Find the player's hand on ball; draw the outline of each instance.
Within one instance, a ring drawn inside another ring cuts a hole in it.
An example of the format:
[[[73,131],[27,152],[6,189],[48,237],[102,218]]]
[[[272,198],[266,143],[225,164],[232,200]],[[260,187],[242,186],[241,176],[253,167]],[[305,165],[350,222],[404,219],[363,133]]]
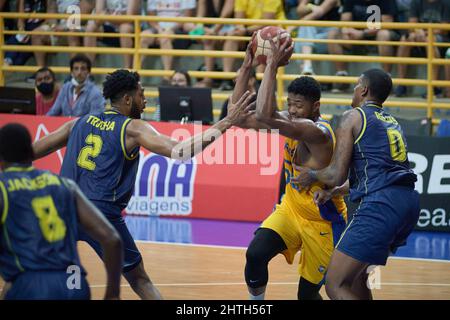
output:
[[[255,99],[255,93],[251,93],[247,90],[236,103],[232,103],[231,98],[229,99],[228,104],[228,111],[226,119],[228,119],[232,125],[238,125],[245,122],[245,121],[255,107],[256,103]]]
[[[289,64],[289,60],[292,55],[294,48],[292,41],[287,40],[280,44],[280,40],[275,42],[272,38],[269,38],[269,42],[271,46],[271,53],[268,57],[268,63],[272,63],[279,67],[279,66],[283,66]],[[277,35],[277,39],[280,39],[284,37],[290,38],[290,36],[287,32],[278,31]]]

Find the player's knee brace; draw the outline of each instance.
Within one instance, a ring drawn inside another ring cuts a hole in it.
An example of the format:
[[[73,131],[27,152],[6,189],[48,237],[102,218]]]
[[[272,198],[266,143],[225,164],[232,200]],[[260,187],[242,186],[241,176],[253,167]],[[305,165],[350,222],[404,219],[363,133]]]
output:
[[[248,248],[246,254],[246,258],[245,277],[247,285],[252,288],[258,288],[266,285],[268,281],[268,263],[274,256],[286,249],[284,242],[278,234],[273,230],[262,228],[257,231],[255,236]]]
[[[268,281],[268,264],[270,260],[265,257],[259,252],[255,248],[249,247],[246,253],[245,280],[248,286],[252,288],[258,288],[266,285]]]

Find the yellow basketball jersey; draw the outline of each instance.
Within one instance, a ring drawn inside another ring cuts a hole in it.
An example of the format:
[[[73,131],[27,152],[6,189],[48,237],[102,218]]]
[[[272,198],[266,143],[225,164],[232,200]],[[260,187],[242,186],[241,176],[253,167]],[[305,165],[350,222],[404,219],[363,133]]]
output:
[[[338,218],[340,214],[346,219],[347,212],[346,205],[342,196],[338,196],[331,199],[325,204],[318,207],[314,202],[314,192],[324,188],[324,184],[319,182],[313,184],[307,188],[302,188],[296,184],[291,183],[291,177],[298,176],[299,172],[293,168],[292,164],[295,158],[295,153],[298,152],[297,148],[300,142],[300,141],[288,138],[287,137],[284,149],[284,169],[286,181],[286,186],[285,193],[281,206],[287,206],[290,210],[308,220],[326,220],[331,221]],[[316,123],[319,126],[327,130],[333,141],[333,147],[335,144],[335,135],[329,123],[323,119],[319,119]]]

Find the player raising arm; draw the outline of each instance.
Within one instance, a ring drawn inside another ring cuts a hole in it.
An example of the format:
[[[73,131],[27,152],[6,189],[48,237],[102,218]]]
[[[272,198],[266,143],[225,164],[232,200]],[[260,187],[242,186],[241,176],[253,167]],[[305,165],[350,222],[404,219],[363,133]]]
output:
[[[233,125],[244,121],[250,114],[252,96],[249,92],[243,93],[235,103],[230,103],[228,116],[201,133],[180,142],[159,133],[147,122],[140,120],[140,116],[144,109],[146,102],[138,73],[125,70],[118,70],[107,76],[103,86],[103,96],[111,101],[111,109],[101,113],[87,115],[77,120],[66,123],[57,130],[34,144],[36,158],[42,157],[66,145],[67,149],[60,174],[75,181],[90,200],[97,206],[113,225],[121,236],[125,248],[123,273],[133,290],[143,299],[161,299],[160,294],[146,273],[141,255],[121,215],[133,193],[139,162],[139,150],[141,146],[152,152],[168,157],[181,160],[189,159],[199,153]],[[88,242],[102,258],[102,251],[97,242],[81,231],[79,239]]]
[[[329,124],[320,117],[320,85],[312,77],[301,77],[294,80],[288,87],[288,111],[280,111],[276,110],[275,93],[276,74],[279,67],[287,63],[292,51],[289,41],[285,41],[281,46],[271,41],[272,55],[268,55],[266,67],[261,86],[258,92],[256,110],[239,126],[257,129],[275,129],[286,138],[284,153],[284,171],[286,178],[286,190],[282,201],[258,229],[246,252],[245,278],[251,299],[263,299],[268,281],[268,263],[279,253],[283,254],[289,264],[293,263],[296,252],[301,251],[299,270],[300,276],[297,295],[298,299],[321,299],[319,292],[321,288],[334,245],[345,226],[346,214],[346,207],[342,197],[336,196],[319,206],[314,203],[313,193],[326,187],[322,184],[317,184],[309,188],[300,189],[289,180],[297,173],[292,165],[299,164],[313,168],[322,168],[328,165],[333,153],[334,134]],[[253,60],[249,46],[236,83],[235,92],[238,97],[245,87]]]

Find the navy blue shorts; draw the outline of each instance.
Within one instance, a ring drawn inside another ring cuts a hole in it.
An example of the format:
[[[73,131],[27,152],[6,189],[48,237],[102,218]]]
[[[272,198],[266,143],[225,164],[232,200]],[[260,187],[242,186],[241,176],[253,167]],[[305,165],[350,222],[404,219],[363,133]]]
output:
[[[407,238],[416,225],[420,214],[419,195],[415,190],[410,187],[396,186],[390,186],[373,193],[363,198],[361,204],[354,214],[353,219],[349,224],[336,247],[341,252],[359,261],[368,263],[371,265],[385,265],[388,257],[391,253],[395,253],[398,247],[405,245]]]
[[[5,300],[90,300],[90,289],[84,275],[81,275],[79,283],[74,286],[69,287],[67,282],[73,284],[70,278],[72,274],[61,271],[28,271],[23,273],[22,273],[12,282],[12,286],[7,292],[5,296]]]
[[[115,228],[120,235],[123,242],[124,254],[124,263],[122,271],[125,273],[130,271],[139,265],[142,260],[142,257],[131,235],[121,214],[122,209],[119,207],[106,202],[96,201],[92,201],[96,206],[105,216],[108,220]],[[91,238],[79,227],[79,240],[87,242],[96,252],[101,259],[103,255],[101,247],[99,243]]]

